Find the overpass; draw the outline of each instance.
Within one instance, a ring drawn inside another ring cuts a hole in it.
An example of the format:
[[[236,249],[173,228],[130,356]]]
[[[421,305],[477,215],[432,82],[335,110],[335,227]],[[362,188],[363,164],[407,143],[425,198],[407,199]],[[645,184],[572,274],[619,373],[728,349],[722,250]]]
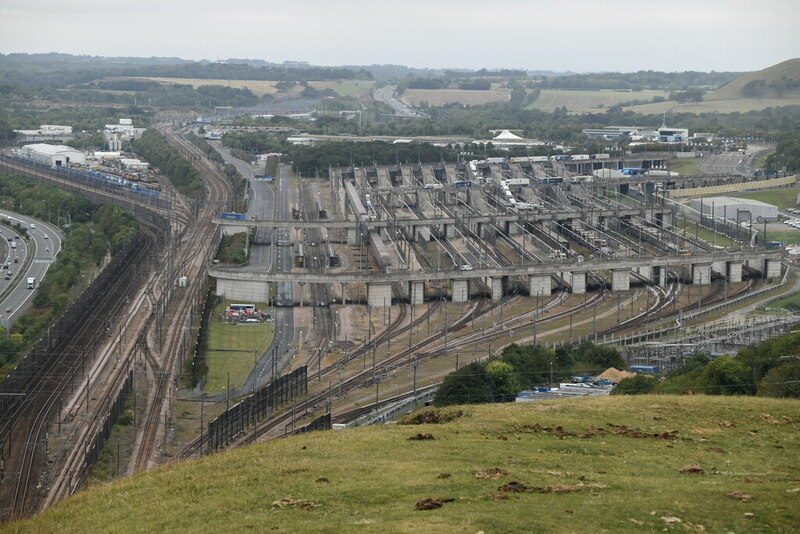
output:
[[[251,220],[214,219],[214,224],[225,226],[242,227],[281,227],[304,228],[347,228],[351,229],[362,228],[383,228],[393,226],[415,226],[438,225],[467,224],[489,224],[577,219],[590,214],[595,217],[603,218],[608,217],[645,216],[649,214],[670,214],[674,210],[670,207],[653,206],[645,208],[611,209],[578,210],[540,211],[522,211],[515,213],[491,215],[467,215],[452,217],[428,217],[424,219],[405,217],[399,217],[390,219],[358,221],[354,220],[319,220],[315,221],[301,220],[279,220],[275,219]]]
[[[234,299],[268,300],[270,284],[278,282],[315,283],[365,283],[367,287],[367,301],[370,306],[381,306],[391,302],[393,282],[407,284],[409,298],[413,305],[423,303],[424,287],[425,282],[450,282],[453,302],[468,301],[470,281],[486,283],[491,288],[492,298],[497,300],[503,297],[510,276],[528,277],[529,295],[549,295],[552,289],[551,280],[553,276],[561,277],[577,295],[586,292],[587,273],[594,271],[612,271],[612,291],[626,291],[630,289],[630,278],[632,270],[655,284],[667,285],[667,268],[689,266],[693,284],[704,285],[711,282],[713,270],[733,283],[741,282],[743,265],[759,271],[768,279],[781,274],[781,251],[744,251],[604,259],[582,262],[560,261],[503,267],[482,268],[466,271],[456,269],[440,270],[400,271],[387,273],[373,272],[281,273],[250,271],[243,269],[211,268],[208,274],[217,279],[217,294]]]

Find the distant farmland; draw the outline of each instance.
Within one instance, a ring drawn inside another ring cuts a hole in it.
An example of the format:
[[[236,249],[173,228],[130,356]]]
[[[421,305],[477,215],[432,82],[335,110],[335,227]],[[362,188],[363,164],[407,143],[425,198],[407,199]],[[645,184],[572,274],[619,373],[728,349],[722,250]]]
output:
[[[578,113],[597,111],[622,103],[637,100],[650,100],[654,97],[659,96],[666,98],[668,93],[656,90],[632,91],[612,91],[598,90],[594,91],[574,90],[564,90],[544,89],[536,100],[528,105],[528,109],[537,109],[542,111],[551,112],[557,108],[566,107],[569,112]]]
[[[745,98],[723,99],[715,98],[714,92],[704,97],[704,101],[697,103],[680,103],[673,101],[626,107],[625,110],[645,114],[656,114],[676,112],[687,113],[694,113],[717,112],[722,113],[745,112],[764,109],[770,107],[777,107],[795,105],[800,105],[800,96],[795,96],[779,98]]]
[[[480,105],[495,102],[507,102],[510,97],[510,91],[503,89],[479,90],[441,89],[407,89],[402,95],[401,100],[409,105],[418,105],[422,102],[426,102],[432,106],[440,106],[456,102],[466,105]]]
[[[194,88],[205,85],[216,85],[237,88],[246,88],[253,92],[256,96],[260,97],[266,94],[274,94],[279,91],[276,87],[277,81],[257,80],[234,80],[212,79],[184,78],[138,77],[110,77],[105,80],[124,79],[155,81],[164,84],[177,84],[190,85]],[[316,89],[322,90],[330,88],[343,96],[350,96],[369,89],[374,85],[374,81],[357,81],[346,80],[342,81],[311,81],[307,83]],[[303,88],[298,85],[291,92],[300,92]]]

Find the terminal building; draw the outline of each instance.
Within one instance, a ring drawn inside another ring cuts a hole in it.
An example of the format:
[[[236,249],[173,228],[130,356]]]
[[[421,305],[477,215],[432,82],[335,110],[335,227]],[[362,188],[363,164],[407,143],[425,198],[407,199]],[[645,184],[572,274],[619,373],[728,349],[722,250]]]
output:
[[[37,163],[51,167],[67,166],[71,163],[80,164],[85,164],[86,160],[86,155],[82,152],[67,146],[44,144],[32,144],[23,146],[19,151],[19,156],[28,159]]]

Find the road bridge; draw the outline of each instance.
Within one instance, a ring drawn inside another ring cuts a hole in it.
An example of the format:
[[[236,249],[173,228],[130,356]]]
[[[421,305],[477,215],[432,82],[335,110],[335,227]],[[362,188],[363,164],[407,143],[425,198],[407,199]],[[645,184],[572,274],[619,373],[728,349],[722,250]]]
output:
[[[428,217],[424,219],[405,217],[399,217],[390,219],[358,221],[354,220],[279,220],[275,219],[245,220],[213,219],[213,223],[217,225],[239,227],[277,227],[306,228],[345,228],[352,229],[365,228],[369,229],[393,226],[413,226],[467,224],[487,224],[533,222],[559,220],[579,219],[589,215],[594,218],[641,216],[656,214],[671,214],[674,209],[670,207],[653,206],[648,208],[604,209],[545,211],[522,211],[515,213],[491,215],[467,215],[451,217]]]
[[[367,296],[369,306],[382,306],[392,301],[391,283],[406,283],[413,304],[422,304],[424,284],[428,282],[450,282],[454,301],[466,301],[469,297],[469,281],[480,281],[489,285],[494,300],[500,299],[504,294],[510,277],[528,277],[530,295],[551,293],[551,277],[558,276],[571,285],[573,293],[585,293],[588,272],[607,271],[612,272],[612,291],[625,291],[629,289],[631,272],[643,274],[653,283],[667,285],[666,268],[689,267],[693,284],[701,285],[710,284],[713,270],[733,283],[741,282],[743,266],[759,271],[768,279],[781,274],[781,251],[746,250],[733,252],[654,256],[608,259],[579,262],[560,261],[503,267],[481,268],[468,271],[457,269],[440,270],[400,271],[387,273],[373,272],[282,273],[222,268],[211,268],[208,274],[217,279],[217,294],[235,299],[248,298],[257,300],[269,294],[269,284],[279,282],[316,283],[365,283],[368,289]]]

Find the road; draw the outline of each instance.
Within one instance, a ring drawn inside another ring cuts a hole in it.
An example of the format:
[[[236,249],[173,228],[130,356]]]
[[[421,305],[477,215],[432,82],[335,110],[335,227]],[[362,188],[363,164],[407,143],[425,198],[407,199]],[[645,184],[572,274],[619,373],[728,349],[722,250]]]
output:
[[[709,174],[721,174],[750,175],[751,172],[749,168],[754,156],[750,154],[729,153],[716,154],[709,156],[699,165],[699,169],[703,172]]]
[[[275,306],[272,312],[275,328],[274,338],[271,344],[258,360],[240,389],[234,392],[234,396],[244,395],[264,385],[272,380],[275,366],[273,359],[278,354],[277,374],[289,360],[291,345],[294,335],[292,283],[277,283]],[[273,218],[286,220],[290,218],[289,205],[288,166],[279,166],[277,185],[279,203],[275,204],[275,192],[271,182],[255,180],[255,174],[251,165],[244,161],[235,157],[218,142],[210,142],[212,146],[245,177],[249,184],[246,216],[248,220],[254,219],[259,220]],[[290,228],[278,228],[258,227],[254,238],[250,245],[249,265],[245,269],[250,271],[267,272],[276,267],[279,272],[291,272],[292,265],[291,246],[277,246],[277,241],[291,243]]]
[[[7,226],[0,226],[0,236],[6,244],[6,254],[2,261],[2,276],[0,280],[0,326],[9,326],[27,307],[36,292],[27,289],[27,278],[31,277],[35,278],[37,288],[50,265],[62,247],[62,237],[60,232],[53,226],[33,218],[8,211],[0,210],[0,215],[4,222],[19,223],[27,229],[28,240],[22,239],[19,232]],[[16,243],[16,248],[12,248],[12,243]],[[31,224],[35,225],[35,229],[31,229]]]
[[[390,106],[394,109],[396,115],[402,117],[427,117],[426,114],[416,111],[394,97],[396,86],[387,86],[389,85],[373,89],[373,98],[377,101],[381,102]]]

